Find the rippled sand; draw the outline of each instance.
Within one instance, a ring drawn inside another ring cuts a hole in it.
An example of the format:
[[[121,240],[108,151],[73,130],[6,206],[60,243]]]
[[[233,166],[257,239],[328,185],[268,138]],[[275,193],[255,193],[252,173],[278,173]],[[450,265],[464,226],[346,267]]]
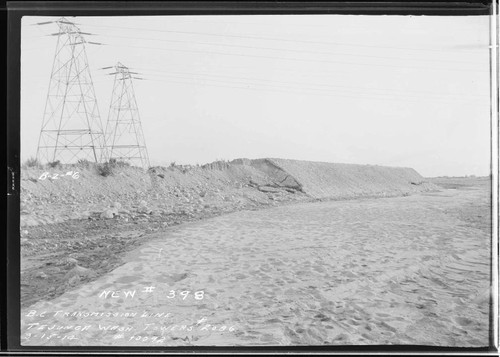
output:
[[[42,302],[23,310],[22,345],[158,346],[163,345],[303,345],[400,344],[454,346],[487,346],[489,333],[490,235],[487,229],[480,229],[463,220],[453,212],[469,203],[488,200],[483,190],[452,190],[397,198],[371,199],[303,204],[257,211],[240,212],[176,228],[131,254],[128,263],[96,281],[49,302]],[[25,317],[32,311],[59,311],[168,312],[176,324],[195,325],[193,330],[161,332],[143,326],[167,326],[172,322],[156,317],[129,318],[41,316]],[[59,337],[47,339],[43,330],[27,329],[29,322],[58,326],[85,323],[93,326],[86,331],[58,331]],[[105,289],[122,291],[136,289],[134,298],[103,299],[97,296]],[[131,332],[98,331],[99,324],[131,327]],[[195,300],[191,294],[196,291],[204,291],[203,299]],[[185,299],[179,298],[178,292],[186,290],[193,292]],[[211,328],[200,330],[201,322],[204,317]],[[147,286],[155,286],[155,293],[142,292]],[[74,334],[78,339],[61,339],[64,334]],[[177,293],[175,299],[167,297],[172,289]]]

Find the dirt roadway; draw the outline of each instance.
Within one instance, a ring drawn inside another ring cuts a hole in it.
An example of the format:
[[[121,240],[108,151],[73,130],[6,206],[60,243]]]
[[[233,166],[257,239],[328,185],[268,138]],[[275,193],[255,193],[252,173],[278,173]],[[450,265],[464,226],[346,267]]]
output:
[[[196,345],[409,344],[452,346],[487,346],[488,328],[490,270],[489,195],[487,181],[440,191],[406,197],[299,204],[252,212],[238,212],[171,228],[167,233],[152,234],[152,240],[130,253],[125,264],[92,282],[52,300],[32,305],[22,310],[22,345],[132,346]]]

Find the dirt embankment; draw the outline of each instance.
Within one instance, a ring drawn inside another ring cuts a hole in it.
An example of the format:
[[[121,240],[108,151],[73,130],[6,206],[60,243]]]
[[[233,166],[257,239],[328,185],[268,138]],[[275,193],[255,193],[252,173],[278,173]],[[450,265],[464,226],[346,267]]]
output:
[[[145,172],[139,168],[129,167],[114,167],[110,175],[104,177],[93,167],[83,168],[66,166],[53,169],[27,169],[22,171],[21,220],[21,227],[58,223],[73,219],[87,219],[112,218],[139,215],[162,215],[176,213],[183,213],[187,215],[200,211],[230,211],[236,209],[253,208],[264,205],[273,205],[283,201],[311,199],[299,187],[282,182],[282,172],[267,172],[254,165],[248,160],[237,160],[232,163],[218,162],[200,167],[186,166],[154,167]],[[78,172],[77,176],[68,174]]]
[[[358,197],[375,196],[385,197],[390,196],[408,195],[413,193],[437,189],[435,185],[424,180],[424,178],[413,169],[409,168],[393,167],[370,165],[342,164],[319,162],[313,162],[279,159],[267,159],[274,165],[295,179],[301,186],[303,191],[312,197],[319,199],[345,199]]]
[[[329,164],[277,159],[238,159],[231,162],[217,162],[200,167],[188,166],[154,167],[146,171],[131,167],[115,167],[108,173],[93,167],[26,168],[21,171],[21,302],[24,307],[43,299],[51,299],[78,285],[91,281],[122,264],[123,254],[146,241],[150,233],[159,233],[183,222],[203,219],[238,210],[254,210],[278,205],[329,198],[336,199],[360,197],[408,195],[413,192],[430,190],[437,186],[423,182],[423,178],[411,169],[388,168],[354,165]]]
[[[58,223],[73,219],[107,219],[139,215],[162,215],[176,213],[192,214],[201,211],[229,211],[276,204],[280,202],[313,199],[339,199],[360,197],[405,195],[437,188],[432,184],[425,181],[414,169],[363,165],[338,164],[277,159],[260,159],[254,160],[238,159],[231,162],[218,162],[199,167],[186,166],[154,167],[146,171],[132,167],[115,167],[110,175],[104,177],[94,168],[63,167],[52,169],[27,169],[22,171],[21,227]],[[77,176],[68,174],[77,172]]]

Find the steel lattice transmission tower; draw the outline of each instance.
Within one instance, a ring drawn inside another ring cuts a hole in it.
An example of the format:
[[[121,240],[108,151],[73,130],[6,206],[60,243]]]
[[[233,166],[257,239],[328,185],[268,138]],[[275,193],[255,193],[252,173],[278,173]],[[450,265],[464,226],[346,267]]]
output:
[[[96,162],[104,162],[107,158],[106,151],[105,135],[99,112],[95,93],[85,48],[85,44],[100,44],[93,42],[87,42],[83,36],[91,34],[82,32],[74,23],[64,18],[54,21],[44,22],[36,25],[55,23],[59,26],[59,31],[50,35],[57,36],[57,42],[41,130],[38,143],[37,158],[40,162],[49,162],[58,160],[62,163],[73,163],[80,158]]]
[[[106,128],[106,140],[108,144],[108,152],[110,160],[114,159],[128,162],[136,166],[140,166],[147,169],[149,166],[149,159],[138,108],[133,85],[133,79],[144,79],[139,77],[133,76],[139,73],[133,72],[119,62],[115,66],[101,68],[104,69],[115,69],[110,75],[114,75],[114,82],[112,95]]]

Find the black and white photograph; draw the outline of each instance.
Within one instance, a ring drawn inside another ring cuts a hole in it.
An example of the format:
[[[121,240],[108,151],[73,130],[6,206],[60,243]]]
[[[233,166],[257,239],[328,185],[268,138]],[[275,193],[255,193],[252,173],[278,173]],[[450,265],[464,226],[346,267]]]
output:
[[[337,346],[416,346],[487,348],[495,341],[497,293],[494,216],[496,165],[492,152],[495,138],[492,111],[492,51],[499,51],[492,39],[492,15],[418,16],[407,15],[307,14],[73,16],[70,12],[53,16],[30,14],[21,19],[20,96],[20,345],[24,347],[176,347],[205,346],[248,347]]]

